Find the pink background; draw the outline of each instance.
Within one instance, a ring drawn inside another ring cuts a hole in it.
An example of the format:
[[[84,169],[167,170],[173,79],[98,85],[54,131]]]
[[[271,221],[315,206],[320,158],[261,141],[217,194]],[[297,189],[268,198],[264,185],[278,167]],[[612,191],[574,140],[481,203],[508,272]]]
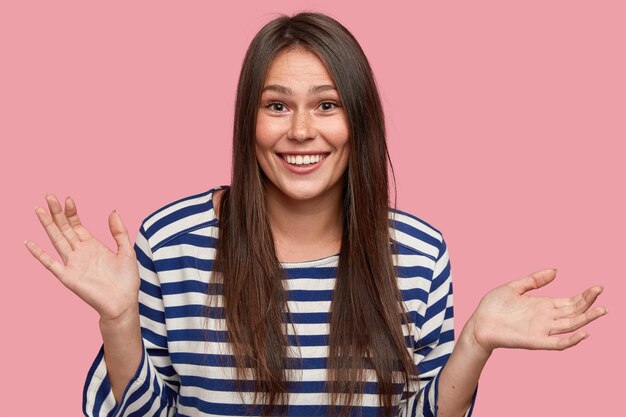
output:
[[[39,266],[22,245],[27,238],[51,248],[32,211],[47,191],[76,198],[84,223],[111,245],[105,217],[117,208],[134,236],[143,217],[169,201],[228,182],[234,94],[239,68],[247,46],[256,30],[277,14],[309,9],[325,12],[343,22],[360,41],[371,62],[381,90],[389,126],[389,142],[398,180],[398,207],[414,213],[442,229],[452,253],[458,332],[486,290],[544,267],[559,267],[558,280],[540,293],[569,296],[596,282],[607,287],[600,300],[611,314],[588,327],[591,337],[573,350],[562,352],[496,351],[482,376],[475,416],[552,416],[623,415],[625,361],[623,352],[624,302],[619,299],[626,289],[622,261],[626,247],[624,141],[626,137],[626,9],[623,1],[431,2],[385,2],[385,7],[354,1],[264,2],[159,2],[7,1],[0,4],[0,135],[4,147],[0,176],[5,194],[2,215],[4,282],[0,306],[3,415],[80,415],[83,379],[100,344],[97,315]]]

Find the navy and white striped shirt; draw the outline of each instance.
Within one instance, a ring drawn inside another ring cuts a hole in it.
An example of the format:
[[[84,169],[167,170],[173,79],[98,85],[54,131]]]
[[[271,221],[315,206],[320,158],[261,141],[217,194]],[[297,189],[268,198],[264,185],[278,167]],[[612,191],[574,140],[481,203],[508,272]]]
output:
[[[218,234],[218,220],[214,213],[212,195],[220,187],[169,204],[151,215],[143,223],[135,244],[141,280],[139,298],[140,316],[144,349],[140,365],[117,406],[110,387],[102,348],[88,373],[83,396],[83,412],[89,416],[250,416],[251,393],[237,391],[235,368],[219,307],[211,317],[205,317],[208,287]],[[408,410],[408,415],[430,417],[436,414],[438,376],[452,351],[454,340],[452,290],[448,252],[441,233],[421,220],[404,212],[389,209],[391,237],[397,242],[393,256],[399,288],[413,324],[411,331],[416,349],[412,352],[420,377],[419,384],[408,389],[413,394],[407,398],[396,397],[398,416]],[[322,259],[298,263],[283,263],[289,308],[300,346],[289,353],[302,360],[294,361],[300,368],[287,374],[290,388],[288,416],[325,416],[330,398],[325,389],[329,326],[329,310],[333,292],[338,255]],[[377,396],[375,376],[369,375],[359,412],[365,417],[382,415]],[[296,346],[295,339],[290,337],[291,345]],[[289,326],[290,335],[295,331]]]

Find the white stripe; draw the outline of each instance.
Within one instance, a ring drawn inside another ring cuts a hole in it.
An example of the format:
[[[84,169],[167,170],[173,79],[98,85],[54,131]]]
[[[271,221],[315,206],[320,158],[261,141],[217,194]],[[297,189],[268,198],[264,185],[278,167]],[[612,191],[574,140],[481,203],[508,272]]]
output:
[[[435,259],[439,253],[439,249],[431,244],[416,238],[398,230],[396,230],[396,236],[397,242],[413,249],[431,256]]]
[[[406,224],[431,236],[440,241],[442,241],[442,237],[441,233],[421,222],[416,220],[409,216],[401,213],[389,211],[389,218],[396,221]]]
[[[432,279],[440,274],[449,262],[449,252],[439,253],[442,235],[433,228],[403,213],[389,213],[390,217],[432,237],[425,242],[420,234],[390,229],[398,243],[410,249],[406,254],[392,256],[395,266],[417,269],[415,276],[397,279],[399,289],[406,291],[421,289],[427,293],[429,299],[402,301],[410,315],[418,314],[424,317],[427,307],[443,299],[451,308],[450,278],[430,294]],[[180,381],[180,376],[196,376],[220,379],[234,379],[237,373],[233,367],[191,365],[172,361],[170,356],[146,356],[138,380],[129,388],[125,401],[141,386],[149,368],[152,381],[144,381],[149,391],[128,407],[128,414],[152,400],[152,388],[155,382],[163,390],[166,383]],[[196,258],[200,261],[214,259],[216,249],[176,243],[170,239],[215,217],[212,211],[194,214],[164,226],[152,236],[149,243],[140,233],[136,242],[140,249],[157,260],[172,259],[183,256]],[[332,267],[337,265],[338,257],[330,257],[319,262],[283,264],[284,269],[301,268],[305,277],[284,280],[285,289],[296,291],[333,291],[336,280],[315,278],[317,267]],[[168,331],[200,329],[225,330],[225,320],[199,317],[168,318],[164,324],[141,316],[141,325],[165,338]],[[202,355],[232,355],[231,344],[201,341],[177,341],[167,340],[167,350],[144,340],[144,347],[171,353],[194,353]],[[192,279],[207,285],[211,278],[211,272],[191,267],[172,271],[162,271],[157,274],[139,265],[140,277],[156,286]],[[157,311],[172,307],[207,304],[207,294],[198,292],[165,295],[163,299],[140,292],[140,300],[146,306]],[[402,326],[402,332],[406,336],[410,334],[419,345],[420,338],[432,332],[442,332],[453,330],[453,318],[445,319],[445,309],[429,319],[421,328]],[[200,398],[208,402],[238,405],[242,403],[238,393],[207,390],[183,385],[181,395]],[[439,344],[436,340],[425,358],[425,350],[410,351],[416,364],[425,361],[445,362],[453,347],[453,342]],[[145,221],[144,228],[153,227],[158,221],[183,208],[207,202],[213,196],[207,195],[180,202],[157,213]],[[292,326],[286,326],[288,335],[313,336],[328,336],[329,323],[299,323]],[[289,301],[287,307],[293,313],[329,313],[331,301]],[[305,346],[300,348],[293,347],[286,352],[289,358],[323,359],[328,357],[328,346]],[[103,359],[97,366],[95,374],[86,390],[87,408],[92,408],[100,383],[106,376],[106,365]],[[299,381],[325,381],[328,375],[326,369],[306,369],[287,372],[288,380]],[[292,393],[289,400],[292,405],[326,404],[328,400],[324,393]],[[192,415],[212,415],[200,413],[192,407],[181,407],[177,405],[158,414],[164,416],[175,416],[177,407],[181,413]],[[190,231],[193,235],[217,238],[219,231],[215,225]],[[440,366],[422,376],[421,386],[439,374]],[[157,368],[174,368],[176,375],[167,378],[155,372]],[[366,394],[364,405],[378,406],[378,396]],[[106,412],[116,405],[111,391],[102,409]],[[153,256],[150,248],[169,240],[172,246],[161,246]],[[152,404],[149,415],[155,414],[160,405],[159,400]],[[220,295],[212,298],[218,307],[224,303]],[[425,394],[434,401],[434,384]],[[407,407],[417,400],[412,396],[406,403]],[[369,372],[372,381],[376,380],[374,374]],[[307,268],[311,268],[311,274],[307,276]]]
[[[171,237],[176,235],[182,231],[193,228],[202,223],[204,223],[210,220],[209,213],[202,212],[202,213],[193,214],[166,225],[161,228],[150,237],[150,243],[153,248],[161,244],[166,241]],[[158,253],[158,250],[154,251]]]
[[[165,217],[177,211],[186,207],[192,206],[205,203],[212,198],[212,193],[210,193],[205,195],[191,199],[186,200],[175,204],[156,213],[149,218],[144,221],[144,228],[147,229],[151,227],[155,223]]]
[[[194,386],[190,386],[184,388],[181,392],[182,396],[197,398],[208,402],[212,402],[220,404],[241,404],[242,400],[247,404],[251,404],[253,399],[253,393],[247,392],[240,393],[236,392],[207,390]],[[330,397],[324,393],[298,393],[289,395],[289,404],[294,405],[305,406],[324,405],[330,403]],[[378,395],[368,394],[362,396],[363,401],[362,406],[369,407],[378,406]]]

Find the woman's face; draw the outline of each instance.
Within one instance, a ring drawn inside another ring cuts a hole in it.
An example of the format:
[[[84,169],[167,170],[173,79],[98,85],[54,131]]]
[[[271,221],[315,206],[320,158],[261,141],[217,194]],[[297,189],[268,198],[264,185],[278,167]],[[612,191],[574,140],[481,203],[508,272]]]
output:
[[[323,63],[314,53],[299,48],[279,54],[270,66],[263,88],[257,116],[256,133],[256,156],[259,164],[269,181],[269,193],[278,191],[282,196],[294,200],[308,200],[327,195],[341,195],[342,177],[348,165],[349,155],[349,128],[339,95],[331,76]]]

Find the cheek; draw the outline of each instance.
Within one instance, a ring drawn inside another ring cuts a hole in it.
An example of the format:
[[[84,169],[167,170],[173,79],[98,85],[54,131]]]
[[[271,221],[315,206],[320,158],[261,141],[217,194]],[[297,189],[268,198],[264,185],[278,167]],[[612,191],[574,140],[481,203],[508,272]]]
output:
[[[327,126],[327,133],[333,140],[337,147],[343,146],[347,146],[349,139],[350,134],[348,124],[344,116],[335,120]]]
[[[255,140],[257,156],[260,151],[266,144],[268,140],[269,135],[267,130],[267,126],[261,118],[258,118],[255,129]]]
[[[344,146],[342,157],[342,165],[345,170],[348,166],[350,157],[350,144],[348,141]]]
[[[281,136],[283,134],[284,128],[281,123],[273,118],[259,114],[256,121],[255,135],[257,144],[263,147],[272,146]]]

